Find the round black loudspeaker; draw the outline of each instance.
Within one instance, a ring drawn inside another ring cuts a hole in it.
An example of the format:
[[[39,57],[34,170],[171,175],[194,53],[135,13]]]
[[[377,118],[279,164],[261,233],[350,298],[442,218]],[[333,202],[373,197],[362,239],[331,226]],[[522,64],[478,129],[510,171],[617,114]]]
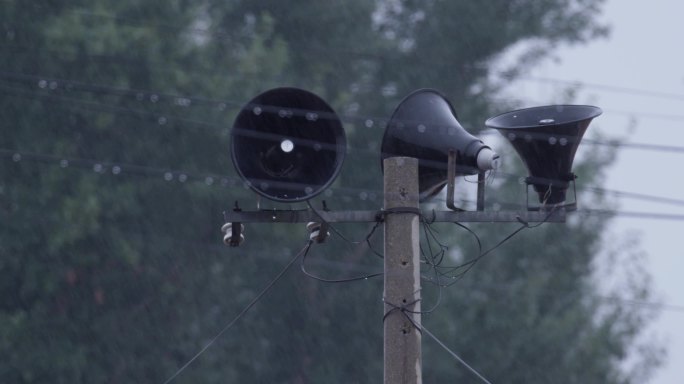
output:
[[[244,106],[236,118],[231,132],[233,164],[240,175],[255,192],[271,200],[283,202],[294,202],[307,200],[319,194],[333,182],[341,168],[346,153],[346,138],[340,119],[332,108],[323,100],[311,92],[295,88],[275,88],[267,91],[257,96]]]

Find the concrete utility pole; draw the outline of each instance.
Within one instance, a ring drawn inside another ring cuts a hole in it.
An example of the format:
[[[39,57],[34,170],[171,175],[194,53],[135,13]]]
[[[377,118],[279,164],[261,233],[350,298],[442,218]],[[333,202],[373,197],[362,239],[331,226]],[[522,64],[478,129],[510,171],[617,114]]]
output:
[[[416,326],[421,326],[419,236],[420,213],[419,209],[418,160],[410,157],[392,157],[384,160],[384,211],[380,215],[378,211],[278,210],[243,211],[236,206],[233,210],[225,211],[224,242],[235,247],[243,241],[243,223],[303,223],[314,222],[325,224],[346,222],[350,223],[373,222],[384,219],[384,359],[384,384],[422,384],[421,359],[421,334]],[[565,222],[566,214],[564,208],[557,211],[529,211],[491,212],[439,211],[431,210],[422,213],[432,222],[516,222],[520,223],[545,222]],[[478,207],[484,208],[483,201],[478,201]]]
[[[392,157],[384,160],[384,207],[386,211],[384,229],[384,384],[422,384],[421,357],[421,334],[414,324],[420,325],[421,319],[420,291],[419,228],[419,220],[418,159],[405,157]],[[401,308],[405,308],[407,312],[402,312]]]

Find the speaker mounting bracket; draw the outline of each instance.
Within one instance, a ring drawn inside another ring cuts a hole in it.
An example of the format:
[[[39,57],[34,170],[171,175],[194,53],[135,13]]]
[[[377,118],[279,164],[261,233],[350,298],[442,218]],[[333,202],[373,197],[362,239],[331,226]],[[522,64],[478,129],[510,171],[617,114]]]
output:
[[[447,184],[447,195],[446,204],[449,209],[459,212],[464,212],[465,210],[455,206],[455,182],[457,163],[457,154],[455,150],[451,149],[448,152]],[[478,173],[477,190],[477,196],[476,211],[484,211],[485,187],[485,172],[482,171]]]
[[[572,188],[574,197],[574,201],[568,203],[557,205],[550,205],[542,204],[538,206],[530,206],[529,193],[530,185],[534,184],[529,177],[525,178],[526,190],[526,205],[528,211],[549,211],[555,209],[561,209],[567,212],[573,211],[577,211],[577,202],[576,181],[576,174],[569,174],[572,176],[568,179],[568,183],[572,185]]]
[[[456,151],[452,149],[449,149],[448,154],[447,182],[447,195],[446,204],[449,209],[460,212],[464,211],[464,209],[455,206],[454,199],[455,201],[455,180],[457,161]]]

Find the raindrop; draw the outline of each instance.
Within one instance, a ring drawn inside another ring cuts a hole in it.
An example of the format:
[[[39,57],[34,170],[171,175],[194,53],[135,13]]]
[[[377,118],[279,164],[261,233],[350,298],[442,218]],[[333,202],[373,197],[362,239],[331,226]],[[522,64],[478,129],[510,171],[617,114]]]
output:
[[[258,107],[254,107],[253,110],[252,110],[255,115],[260,115],[262,113],[262,109],[261,108],[257,106]]]
[[[418,132],[420,133],[424,133],[426,130],[426,126],[422,124],[419,124],[417,128]]]
[[[98,173],[102,172],[104,167],[103,166],[103,165],[98,163],[93,166],[93,170]]]
[[[397,92],[397,88],[396,84],[386,84],[381,90],[381,94],[386,97],[396,96]]]
[[[346,112],[349,114],[355,114],[359,112],[360,106],[358,103],[355,102],[350,104],[346,107]]]
[[[176,98],[175,103],[177,105],[183,107],[189,107],[191,104],[191,100],[188,98]]]
[[[309,112],[307,113],[306,114],[306,119],[310,121],[314,121],[318,120],[318,115],[317,113]]]
[[[150,97],[150,101],[154,103],[158,102],[159,100],[159,96],[155,94],[152,94]]]
[[[187,182],[188,176],[184,174],[180,174],[178,178],[179,182],[184,183],[186,180]]]
[[[158,119],[158,124],[161,125],[165,125],[167,122],[167,118],[163,116],[160,116]]]
[[[60,167],[65,168],[69,166],[69,161],[65,159],[61,159],[63,160],[60,160]]]
[[[524,136],[525,140],[525,141],[530,142],[532,141],[532,136],[529,134],[527,134]]]
[[[324,194],[326,197],[330,197],[334,194],[333,193],[332,189],[327,189],[324,193]]]
[[[209,186],[213,184],[214,183],[214,179],[211,177],[206,177],[205,180],[205,184]]]
[[[225,110],[227,106],[225,103],[221,103],[218,105],[218,109],[221,111]]]
[[[559,143],[562,146],[564,146],[568,144],[568,139],[566,138],[560,138]]]
[[[261,182],[260,185],[260,189],[264,191],[268,190],[269,188],[269,184],[266,182]]]
[[[112,169],[112,173],[115,175],[117,175],[121,173],[121,167],[117,166],[113,166]]]
[[[41,88],[46,88],[48,84],[49,83],[45,80],[41,80],[38,82],[38,86]]]
[[[292,113],[289,111],[282,109],[280,111],[279,109],[278,115],[282,118],[290,117]]]
[[[368,199],[368,193],[364,191],[362,192],[360,192],[359,197],[360,199],[365,201],[366,200]]]
[[[306,187],[304,190],[304,192],[308,195],[312,194],[313,190],[314,189],[310,187]]]
[[[314,150],[318,152],[319,151],[322,149],[322,145],[319,143],[315,143],[314,146]]]
[[[365,122],[365,126],[368,128],[372,128],[374,124],[373,120],[369,119],[368,118]]]
[[[49,84],[49,88],[52,90],[54,90],[58,87],[58,83],[55,81],[51,81]]]
[[[17,153],[16,153],[12,155],[12,160],[16,162],[19,162],[20,161],[22,157],[21,154]]]
[[[171,181],[173,178],[173,174],[170,172],[166,172],[164,175],[164,180],[169,181]]]
[[[518,180],[519,184],[524,185],[526,184],[526,178],[522,177],[521,176]]]
[[[548,140],[549,144],[554,145],[556,144],[558,140],[554,137],[550,137]]]
[[[507,138],[511,141],[515,140],[516,138],[516,134],[514,133],[508,133],[507,136]]]

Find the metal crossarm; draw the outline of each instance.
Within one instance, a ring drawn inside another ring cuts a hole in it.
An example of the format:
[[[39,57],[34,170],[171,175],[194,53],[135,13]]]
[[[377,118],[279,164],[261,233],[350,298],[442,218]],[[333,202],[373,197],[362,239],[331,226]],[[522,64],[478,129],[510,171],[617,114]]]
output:
[[[224,211],[224,218],[226,222],[254,223],[305,223],[313,221],[322,221],[330,223],[336,223],[373,222],[382,221],[384,216],[382,211],[357,210],[345,211],[314,211],[310,209],[303,210],[269,210],[247,211]],[[491,212],[469,211],[445,211],[421,210],[424,221],[431,222],[510,222],[533,223],[545,222],[562,223],[566,221],[566,213],[563,209],[555,211],[497,211]]]

